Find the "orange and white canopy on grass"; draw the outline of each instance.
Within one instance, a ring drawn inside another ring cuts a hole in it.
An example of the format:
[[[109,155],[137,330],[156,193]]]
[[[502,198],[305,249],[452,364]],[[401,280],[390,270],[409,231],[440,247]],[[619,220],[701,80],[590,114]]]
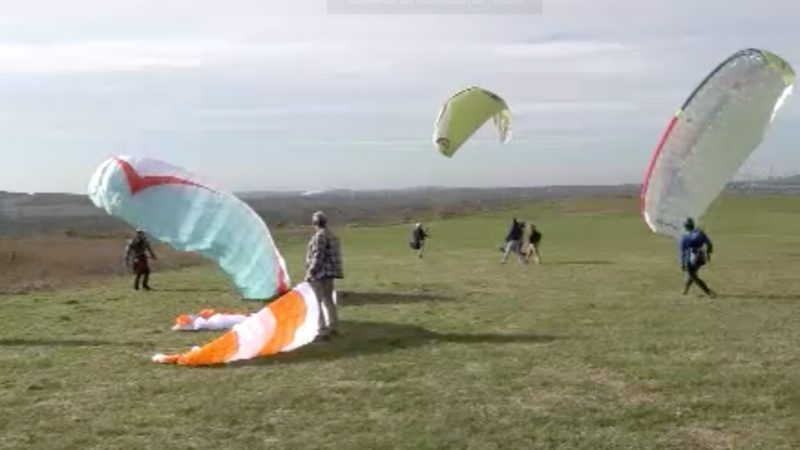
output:
[[[301,283],[289,292],[266,306],[258,312],[244,318],[225,334],[201,347],[196,347],[186,353],[170,354],[157,354],[151,359],[158,363],[198,366],[213,365],[266,356],[293,350],[312,342],[318,335],[320,314],[324,314],[313,290],[308,283]]]
[[[235,311],[225,311],[223,312],[212,309],[204,309],[195,314],[185,314],[177,317],[172,328],[173,331],[189,331],[212,330],[227,330],[240,323],[248,317],[247,313]]]

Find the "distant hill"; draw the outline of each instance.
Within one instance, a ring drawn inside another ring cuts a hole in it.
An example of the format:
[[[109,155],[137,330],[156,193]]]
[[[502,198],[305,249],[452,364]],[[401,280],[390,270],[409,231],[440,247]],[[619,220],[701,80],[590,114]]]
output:
[[[800,175],[792,175],[794,176],[780,177],[761,180],[743,181],[734,182],[729,185],[728,189],[737,192],[755,192],[769,194],[792,195],[796,195],[800,194]]]
[[[755,182],[764,185],[790,186],[800,186],[800,175],[792,175],[794,176],[783,177]]]
[[[311,192],[245,192],[237,194],[265,219],[270,226],[306,225],[315,210],[325,210],[334,222],[341,224],[373,224],[391,222],[415,221],[422,217],[444,217],[498,208],[536,199],[551,199],[573,197],[589,197],[628,196],[636,194],[638,187],[631,185],[619,186],[560,186],[525,188],[457,188],[423,187],[395,190],[356,191],[338,190]],[[112,232],[129,228],[124,223],[109,216],[95,207],[85,195],[48,193],[44,194],[27,194],[0,192],[0,236],[51,233],[91,234]]]
[[[556,200],[566,198],[636,197],[639,191],[639,185],[628,184],[613,186],[572,186],[472,188],[417,187],[408,189],[359,191],[337,190],[312,192],[294,191],[287,192],[253,191],[236,193],[266,220],[270,226],[278,227],[308,224],[311,214],[317,210],[324,210],[335,223],[366,225],[391,222],[408,222],[435,217],[440,218],[510,207],[523,202]],[[97,209],[85,195],[52,193],[28,194],[0,191],[0,236],[12,236],[34,234],[67,233],[81,235],[116,232],[130,229],[127,225]],[[732,183],[728,188],[733,192],[759,193],[800,194],[800,175],[765,181]]]

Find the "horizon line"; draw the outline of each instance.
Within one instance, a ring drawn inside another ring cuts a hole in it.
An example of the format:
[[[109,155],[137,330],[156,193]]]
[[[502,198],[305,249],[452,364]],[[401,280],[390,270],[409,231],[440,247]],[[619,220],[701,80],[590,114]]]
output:
[[[393,192],[432,189],[441,190],[487,190],[510,189],[535,189],[558,188],[570,188],[574,187],[587,188],[596,187],[600,188],[623,187],[640,187],[642,183],[624,182],[609,184],[598,183],[584,184],[557,184],[535,185],[503,185],[485,186],[479,185],[475,186],[465,185],[452,186],[446,185],[422,185],[403,187],[380,187],[359,189],[355,188],[304,189],[295,188],[291,189],[285,188],[249,189],[224,191],[235,195],[248,194],[301,194],[312,195],[336,192],[368,193],[373,192]],[[64,191],[44,191],[28,192],[0,189],[0,194],[32,195],[57,195],[88,196],[87,193]],[[731,180],[727,185],[776,181],[798,177],[800,174],[786,176],[761,178],[749,180]]]

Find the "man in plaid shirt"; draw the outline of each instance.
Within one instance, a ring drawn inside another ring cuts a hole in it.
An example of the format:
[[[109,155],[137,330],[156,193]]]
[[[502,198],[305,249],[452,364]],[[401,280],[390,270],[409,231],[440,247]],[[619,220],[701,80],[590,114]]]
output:
[[[328,323],[326,324],[324,315],[320,313],[319,322],[319,334],[322,340],[328,340],[332,336],[338,335],[338,316],[333,299],[334,287],[334,279],[343,278],[342,260],[340,250],[339,239],[329,230],[327,218],[320,210],[312,215],[312,222],[318,230],[309,242],[306,257],[306,273],[305,280],[309,282],[316,294],[321,308],[326,310],[328,314]]]

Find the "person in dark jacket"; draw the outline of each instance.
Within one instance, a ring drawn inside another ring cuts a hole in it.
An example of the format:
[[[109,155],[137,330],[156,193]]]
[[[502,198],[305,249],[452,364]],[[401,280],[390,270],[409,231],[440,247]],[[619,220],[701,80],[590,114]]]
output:
[[[423,258],[424,249],[426,240],[429,236],[428,232],[423,228],[423,224],[421,222],[416,224],[412,232],[411,240],[409,244],[411,248],[418,251],[418,257]]]
[[[150,268],[148,260],[148,256],[155,260],[156,256],[151,247],[143,230],[137,230],[133,238],[128,241],[125,248],[125,261],[127,266],[131,268],[134,274],[134,280],[133,287],[136,291],[140,289],[140,282],[143,289],[147,291],[151,290],[149,284]]]
[[[526,264],[533,258],[536,264],[540,264],[541,260],[539,247],[542,238],[542,234],[538,230],[534,224],[530,224],[530,234],[528,240],[528,245],[526,250],[525,259]]]
[[[524,262],[522,251],[522,242],[524,233],[525,223],[518,221],[516,217],[513,219],[506,237],[503,257],[500,263],[505,264],[508,258],[509,254],[514,253],[518,258],[521,263]]]
[[[680,241],[680,261],[682,270],[687,273],[687,277],[683,294],[686,295],[693,284],[697,284],[704,293],[710,297],[716,297],[716,293],[711,289],[707,285],[699,276],[698,272],[706,263],[710,261],[713,250],[713,245],[711,241],[703,231],[696,228],[693,218],[688,218],[684,223],[685,231]]]

